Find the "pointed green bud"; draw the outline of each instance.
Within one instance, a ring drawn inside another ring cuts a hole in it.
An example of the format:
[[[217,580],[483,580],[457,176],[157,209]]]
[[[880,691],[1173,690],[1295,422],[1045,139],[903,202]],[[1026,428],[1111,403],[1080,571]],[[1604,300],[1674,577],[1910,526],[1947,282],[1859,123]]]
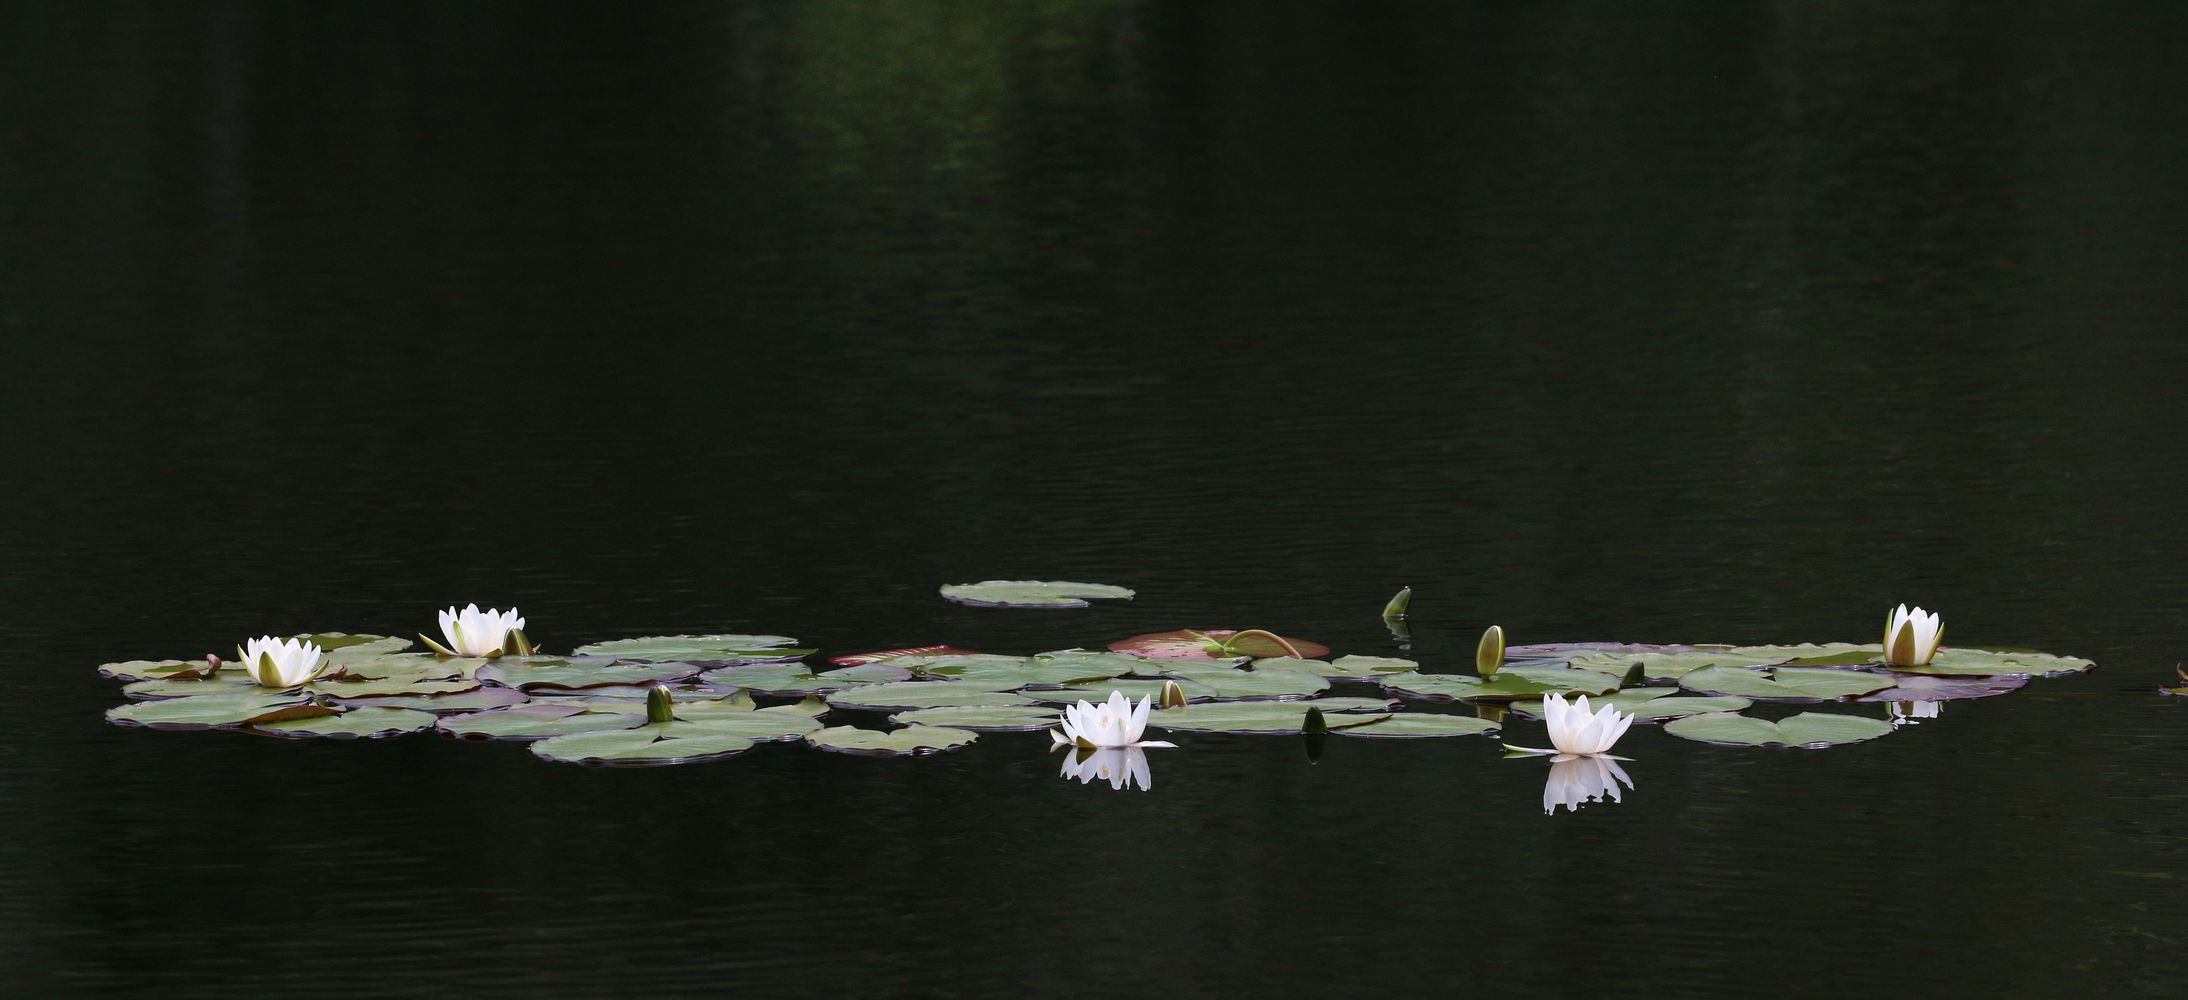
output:
[[[1619,683],[1620,689],[1644,685],[1647,679],[1645,663],[1637,661],[1626,671]]]
[[[524,656],[534,655],[534,648],[527,637],[521,629],[510,629],[505,638],[505,649],[513,655]]]
[[[1322,711],[1316,707],[1308,707],[1302,726],[1302,733],[1309,735],[1326,734],[1328,730],[1326,719]]]
[[[664,685],[656,684],[647,696],[647,717],[650,724],[666,723],[674,721],[673,707],[674,701],[672,692]]]
[[[1500,668],[1504,658],[1505,648],[1505,638],[1501,626],[1492,625],[1484,633],[1477,648],[1477,671],[1480,676],[1487,677],[1492,675]]]
[[[1186,707],[1187,697],[1182,687],[1174,680],[1165,680],[1162,688],[1158,706],[1165,709]]]
[[[1404,586],[1387,602],[1382,614],[1384,619],[1404,619],[1408,614],[1412,590],[1410,586]]]

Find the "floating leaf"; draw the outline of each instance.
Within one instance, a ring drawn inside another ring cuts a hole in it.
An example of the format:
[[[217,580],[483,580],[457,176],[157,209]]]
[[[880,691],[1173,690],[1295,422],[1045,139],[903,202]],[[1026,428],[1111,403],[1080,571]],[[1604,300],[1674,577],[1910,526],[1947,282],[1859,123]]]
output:
[[[920,681],[860,686],[843,690],[827,696],[831,707],[873,711],[905,711],[923,708],[954,706],[1021,706],[1038,704],[1034,698],[1009,690],[997,690],[993,686],[969,681]]]
[[[980,655],[976,651],[961,649],[946,645],[906,647],[894,649],[834,656],[828,659],[829,664],[837,666],[856,666],[883,662],[907,656],[930,655]]]
[[[1735,646],[1722,650],[1726,655],[1740,659],[1742,663],[1728,663],[1724,665],[1782,665],[1820,667],[1863,666],[1881,663],[1882,655],[1879,644],[1823,643],[1793,644]]]
[[[1251,702],[1215,702],[1164,709],[1150,713],[1149,726],[1176,731],[1246,734],[1294,734],[1301,733],[1310,707],[1323,711],[1326,724],[1332,731],[1392,717],[1387,713],[1340,713],[1315,701],[1255,701]]]
[[[1551,659],[1568,660],[1574,657],[1606,652],[1619,653],[1687,652],[1700,648],[1692,645],[1671,645],[1601,641],[1582,641],[1527,644],[1507,647],[1506,656],[1512,659]]]
[[[1624,653],[1607,652],[1576,656],[1567,663],[1571,668],[1594,671],[1621,678],[1636,664],[1641,665],[1646,676],[1653,680],[1674,680],[1692,671],[1715,666],[1738,668],[1770,665],[1772,661],[1739,656],[1728,650],[1705,649],[1685,652]]]
[[[1079,657],[1053,658],[984,657],[978,660],[958,656],[951,662],[923,666],[919,672],[930,677],[980,682],[997,688],[1060,687],[1106,680],[1126,672],[1131,667],[1123,663],[1095,663]]]
[[[417,732],[434,727],[436,716],[428,712],[386,707],[363,707],[334,715],[278,720],[252,724],[254,729],[273,735],[297,737],[320,737],[340,739],[377,738]]]
[[[662,766],[722,758],[750,749],[755,741],[702,724],[681,722],[646,724],[637,728],[575,734],[542,740],[531,745],[531,751],[542,758],[556,762],[618,766]]]
[[[279,721],[337,714],[338,709],[316,704],[300,696],[280,693],[208,695],[138,702],[109,709],[105,718],[115,723],[156,729],[185,730],[228,728],[245,725],[260,725]]]
[[[883,731],[850,727],[830,727],[805,735],[806,742],[819,749],[842,753],[873,756],[906,756],[931,754],[961,747],[977,740],[977,734],[968,730],[925,725],[915,725],[893,730]]]
[[[1895,683],[1890,676],[1862,671],[1821,668],[1780,667],[1747,669],[1720,667],[1706,667],[1686,673],[1679,683],[1688,690],[1713,695],[1726,695],[1776,701],[1828,701],[1850,698],[1892,687]]]
[[[1335,729],[1337,735],[1376,738],[1410,739],[1474,735],[1496,732],[1499,727],[1496,723],[1479,718],[1436,713],[1414,712],[1397,714],[1362,726]]]
[[[759,742],[794,740],[823,727],[815,717],[792,706],[779,706],[743,711],[711,711],[705,702],[694,703],[678,701],[671,707],[676,720],[703,726],[710,731],[733,735]]]
[[[1866,703],[1926,701],[1931,702],[1997,696],[2017,690],[2029,683],[2030,677],[2010,675],[1984,676],[1944,676],[1905,674],[1893,674],[1894,686],[1854,700]]]
[[[573,651],[575,655],[602,656],[625,660],[652,662],[678,661],[691,663],[762,662],[798,659],[810,654],[813,650],[788,648],[797,640],[785,636],[728,634],[724,635],[698,635],[658,636],[616,640],[582,646]]]
[[[330,659],[362,658],[402,652],[414,645],[409,639],[375,635],[332,632],[293,636],[300,641],[318,645]]]
[[[492,710],[439,718],[436,729],[461,738],[503,740],[534,740],[578,733],[625,729],[646,723],[644,711],[618,712],[591,711],[581,704],[557,704],[536,701]]]
[[[1256,630],[1219,630],[1185,630],[1137,635],[1111,643],[1108,647],[1114,651],[1158,659],[1181,660],[1205,660],[1228,659],[1238,656],[1259,657],[1295,656],[1305,658],[1316,658],[1328,655],[1329,647],[1295,638],[1273,638]]]
[[[1215,691],[1217,698],[1229,700],[1264,699],[1284,700],[1310,698],[1328,689],[1330,683],[1318,673],[1287,669],[1255,667],[1247,671],[1219,665],[1203,666],[1180,664],[1166,668],[1166,675],[1181,680],[1190,680]]]
[[[104,664],[98,668],[99,675],[106,678],[133,682],[172,679],[198,679],[204,676],[208,666],[207,661],[203,659],[191,660],[160,660],[156,661],[138,660]]]
[[[351,708],[377,707],[418,710],[440,715],[473,712],[524,703],[530,698],[520,690],[496,686],[483,686],[455,693],[432,695],[392,695],[351,698],[335,697],[331,699],[335,704]]]
[[[939,589],[944,599],[976,607],[1075,608],[1086,607],[1091,599],[1131,599],[1135,592],[1131,589],[1109,585],[1050,581],[1010,581],[992,580],[978,583],[945,585]]]
[[[891,722],[906,725],[925,725],[960,729],[977,732],[1028,731],[1050,728],[1058,724],[1059,717],[1055,709],[1033,706],[947,706],[898,713],[890,717]]]
[[[130,698],[162,699],[219,695],[236,695],[273,693],[271,689],[261,687],[243,669],[225,668],[215,676],[208,678],[174,678],[139,681],[125,685],[122,690]]]
[[[497,663],[479,668],[475,675],[480,679],[527,690],[544,689],[572,690],[617,685],[649,687],[658,683],[681,681],[698,675],[703,668],[693,663],[667,662],[625,663],[596,659],[521,663]]]
[[[321,678],[327,680],[367,680],[396,678],[419,679],[445,679],[474,678],[477,669],[498,661],[483,657],[443,657],[428,653],[384,653],[343,660],[329,659],[328,668]],[[505,666],[521,663],[559,664],[566,661],[558,658],[528,658],[508,657]]]
[[[1492,677],[1484,678],[1471,675],[1410,673],[1378,676],[1375,680],[1388,689],[1411,698],[1435,701],[1464,700],[1508,701],[1556,693],[1604,694],[1617,689],[1619,678],[1605,674],[1550,665],[1514,663],[1501,668]]]
[[[1188,701],[1198,702],[1216,699],[1219,695],[1215,688],[1189,679],[1152,679],[1118,678],[1056,690],[1035,689],[1021,691],[1023,695],[1043,701],[1069,704],[1081,701],[1104,702],[1112,691],[1123,695],[1129,700],[1136,702],[1144,698],[1156,703],[1161,702],[1164,683],[1172,683],[1179,687]]]
[[[1418,663],[1405,659],[1356,655],[1348,655],[1331,661],[1285,657],[1264,658],[1253,662],[1256,668],[1287,669],[1306,672],[1333,679],[1369,679],[1382,675],[1410,672],[1418,669]]]
[[[701,680],[710,684],[743,688],[756,694],[774,697],[801,697],[826,694],[852,687],[904,680],[912,674],[894,664],[864,664],[815,674],[802,664],[785,663],[725,667],[707,671],[700,676]]]
[[[1589,710],[1594,713],[1607,705],[1630,715],[1639,723],[1655,723],[1668,719],[1701,714],[1739,712],[1751,707],[1752,703],[1748,698],[1723,697],[1680,696],[1678,689],[1627,689],[1604,695],[1590,697]],[[1532,719],[1543,719],[1542,699],[1513,702],[1510,709]]]
[[[1685,739],[1721,745],[1770,748],[1819,748],[1874,739],[1889,734],[1893,727],[1884,720],[1856,716],[1810,712],[1796,715],[1776,722],[1727,713],[1697,715],[1673,720],[1663,726],[1665,732]]]
[[[2047,677],[2073,674],[2094,669],[2095,662],[2085,659],[2027,651],[1982,649],[1973,647],[1954,647],[1939,650],[1927,665],[1889,668],[1898,673],[1962,676],[1998,676],[2002,675]]]
[[[305,685],[306,690],[333,698],[345,699],[403,695],[444,695],[476,690],[482,686],[478,679],[432,679],[398,676],[373,679],[319,679]]]

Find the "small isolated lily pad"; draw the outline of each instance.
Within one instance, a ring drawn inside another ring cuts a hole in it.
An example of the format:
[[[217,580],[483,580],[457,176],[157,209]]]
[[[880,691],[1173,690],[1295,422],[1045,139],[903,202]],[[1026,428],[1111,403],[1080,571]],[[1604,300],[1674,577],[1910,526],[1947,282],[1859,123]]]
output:
[[[976,583],[946,585],[940,588],[941,597],[954,602],[977,607],[1072,608],[1086,607],[1091,599],[1131,599],[1135,593],[1132,589],[1110,585],[1054,581],[1012,581],[992,580]]]
[[[1329,688],[1330,683],[1318,673],[1281,668],[1265,668],[1257,666],[1246,671],[1218,665],[1205,666],[1180,665],[1169,668],[1167,675],[1181,680],[1190,680],[1215,691],[1219,700],[1290,700],[1314,697]]]
[[[725,635],[698,635],[658,636],[616,640],[582,646],[573,651],[574,655],[601,656],[625,660],[652,662],[680,661],[693,663],[760,662],[802,658],[814,651],[807,649],[792,649],[795,639],[786,636],[729,634]]]
[[[497,709],[439,718],[436,725],[439,730],[464,739],[531,740],[604,730],[625,729],[646,723],[645,712],[612,712],[592,711],[582,704],[561,704],[536,701]]]
[[[753,740],[697,723],[670,722],[644,725],[629,729],[574,734],[542,740],[531,745],[531,751],[541,758],[557,762],[614,766],[662,766],[728,757],[752,748]]]
[[[1726,695],[1776,701],[1829,701],[1846,699],[1892,687],[1895,681],[1889,676],[1870,672],[1827,668],[1800,668],[1796,667],[1752,668],[1707,667],[1687,673],[1681,679],[1681,686],[1688,690],[1711,695]]]
[[[1893,728],[1887,721],[1857,716],[1809,712],[1799,714],[1776,722],[1728,713],[1704,714],[1672,720],[1664,725],[1664,732],[1686,739],[1719,745],[1770,748],[1820,748],[1875,739],[1889,734]]]
[[[872,711],[906,711],[924,708],[987,706],[1024,706],[1038,704],[1035,698],[989,684],[969,681],[915,681],[886,684],[865,685],[836,692],[827,697],[831,707]]]
[[[1413,739],[1475,735],[1493,732],[1499,728],[1498,724],[1476,717],[1422,712],[1396,714],[1362,726],[1346,727],[1332,727],[1332,731],[1340,735],[1375,738]]]
[[[432,713],[398,708],[367,707],[349,710],[340,714],[297,719],[287,719],[254,724],[253,729],[273,735],[295,737],[319,737],[339,739],[375,738],[407,734],[432,728],[437,718]]]
[[[2085,672],[2095,668],[2094,662],[2086,659],[2026,651],[1990,650],[1971,647],[1953,647],[1937,650],[1930,663],[1922,666],[1886,668],[1896,672],[1917,674],[1963,676],[2026,676],[2049,677]]]
[[[476,675],[479,679],[526,690],[547,689],[575,690],[611,686],[647,686],[684,680],[700,674],[702,667],[686,662],[660,662],[626,663],[595,658],[586,660],[550,661],[529,664],[497,663],[479,668]]]
[[[517,689],[495,686],[481,686],[466,691],[444,694],[406,694],[359,697],[332,697],[334,703],[349,708],[377,707],[418,710],[441,715],[480,711],[524,703],[530,698]]]
[[[1763,666],[1783,662],[1791,656],[1769,659],[1758,659],[1737,655],[1731,650],[1702,649],[1683,652],[1601,652],[1575,657],[1567,663],[1571,668],[1595,671],[1623,678],[1636,662],[1643,665],[1644,676],[1652,680],[1676,679],[1694,670],[1716,666],[1733,667]]]
[[[903,725],[922,725],[961,729],[976,732],[1030,731],[1049,728],[1058,725],[1059,715],[1054,709],[1040,706],[946,706],[898,713],[890,717],[890,721]]]
[[[1373,678],[1387,689],[1410,698],[1435,701],[1509,701],[1539,697],[1546,694],[1602,694],[1618,689],[1619,678],[1595,671],[1580,670],[1552,665],[1515,664],[1506,666],[1487,679],[1466,674],[1432,674],[1412,673],[1381,675]]]
[[[1244,734],[1293,734],[1301,732],[1310,708],[1318,708],[1321,703],[1312,701],[1255,701],[1251,702],[1214,702],[1160,710],[1150,713],[1149,726],[1174,731]],[[1362,725],[1393,717],[1387,713],[1342,713],[1324,710],[1327,727],[1332,730]]]
[[[1109,650],[1156,659],[1177,660],[1207,660],[1230,659],[1237,656],[1318,658],[1330,654],[1327,646],[1286,636],[1281,642],[1258,633],[1241,636],[1241,630],[1185,630],[1137,635],[1110,643]],[[1220,650],[1210,646],[1223,646]]]
[[[284,720],[336,715],[339,711],[291,694],[254,694],[208,695],[137,702],[110,709],[105,713],[108,720],[120,724],[156,729],[181,730],[228,728],[245,725],[261,725]]]
[[[1748,698],[1724,696],[1680,696],[1678,689],[1656,688],[1631,688],[1604,695],[1590,697],[1589,710],[1594,713],[1607,705],[1632,716],[1637,723],[1652,723],[1691,715],[1740,712],[1752,706]],[[1543,718],[1543,702],[1539,698],[1511,703],[1510,710],[1532,719]]]
[[[915,725],[893,730],[883,731],[844,726],[826,728],[805,735],[806,742],[819,749],[842,753],[872,756],[907,756],[931,754],[961,747],[977,740],[978,734],[968,730],[927,725]]]

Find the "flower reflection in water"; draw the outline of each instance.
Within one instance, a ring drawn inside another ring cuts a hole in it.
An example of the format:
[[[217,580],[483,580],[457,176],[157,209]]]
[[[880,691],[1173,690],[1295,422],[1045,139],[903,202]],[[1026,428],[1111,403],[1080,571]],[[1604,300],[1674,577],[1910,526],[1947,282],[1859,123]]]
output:
[[[1627,790],[1634,787],[1633,781],[1614,759],[1600,755],[1561,755],[1554,758],[1543,790],[1543,804],[1546,814],[1554,814],[1560,806],[1576,813],[1583,804],[1599,801],[1622,801],[1621,782]]]
[[[1151,775],[1145,751],[1137,747],[1101,749],[1066,749],[1060,776],[1069,779],[1075,779],[1082,783],[1090,783],[1098,778],[1107,781],[1112,789],[1119,790],[1136,786],[1143,790],[1151,789]]]
[[[1918,724],[1923,721],[1938,719],[1941,714],[1942,702],[1935,701],[1888,702],[1888,718],[1891,724],[1896,727]]]

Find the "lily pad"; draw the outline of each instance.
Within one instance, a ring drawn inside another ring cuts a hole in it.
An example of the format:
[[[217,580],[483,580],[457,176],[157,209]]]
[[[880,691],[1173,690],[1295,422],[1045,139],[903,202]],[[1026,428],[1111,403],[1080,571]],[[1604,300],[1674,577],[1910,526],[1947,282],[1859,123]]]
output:
[[[1374,738],[1410,739],[1476,735],[1494,732],[1499,728],[1497,724],[1477,717],[1423,712],[1412,712],[1392,715],[1375,722],[1355,727],[1332,727],[1332,731],[1339,735]]]
[[[1719,667],[1706,667],[1688,673],[1681,678],[1681,686],[1688,690],[1711,695],[1726,695],[1773,701],[1829,701],[1846,699],[1892,687],[1895,681],[1889,676],[1872,672],[1823,668],[1779,667],[1750,669]]]
[[[978,732],[1030,731],[1055,727],[1060,720],[1057,711],[1051,708],[1035,706],[948,706],[897,713],[889,721],[903,725],[929,725]]]
[[[1507,646],[1506,657],[1514,660],[1548,659],[1568,660],[1578,656],[1600,653],[1648,653],[1692,651],[1700,647],[1691,645],[1632,643],[1609,641],[1584,641],[1540,643]]]
[[[1111,643],[1109,650],[1157,659],[1184,660],[1206,660],[1229,659],[1235,656],[1318,658],[1329,654],[1329,647],[1317,643],[1288,637],[1281,642],[1260,634],[1240,635],[1241,630],[1185,630],[1137,635]],[[1209,649],[1216,644],[1225,645],[1229,652]]]
[[[1217,698],[1225,700],[1290,700],[1314,697],[1329,688],[1329,682],[1318,673],[1289,669],[1256,667],[1247,671],[1223,666],[1198,666],[1180,665],[1169,668],[1167,676],[1183,680],[1190,680],[1215,691]]]
[[[1165,680],[1156,679],[1116,678],[1094,683],[1059,689],[1035,689],[1021,691],[1025,696],[1047,702],[1069,704],[1080,701],[1103,702],[1112,692],[1121,693],[1129,700],[1136,702],[1144,698],[1159,704]],[[1191,679],[1177,678],[1168,681],[1179,685],[1189,702],[1210,701],[1219,697],[1216,689]]]
[[[1704,714],[1672,720],[1664,725],[1664,731],[1680,738],[1719,745],[1770,748],[1818,748],[1870,740],[1889,734],[1893,727],[1884,720],[1856,716],[1810,712],[1798,714],[1776,722],[1728,713]]]
[[[647,722],[644,712],[627,713],[590,711],[583,704],[555,704],[536,701],[497,709],[439,718],[436,729],[460,738],[491,740],[533,740],[594,731],[627,729]]]
[[[658,662],[676,661],[689,663],[762,662],[798,659],[810,654],[814,650],[789,648],[796,640],[787,636],[727,634],[711,635],[658,636],[616,640],[582,646],[572,652],[576,655],[602,656],[631,661]]]
[[[1630,688],[1599,696],[1591,696],[1589,708],[1593,712],[1609,706],[1632,716],[1637,723],[1652,723],[1691,715],[1740,712],[1752,706],[1748,698],[1724,696],[1707,697],[1690,695],[1680,696],[1680,690],[1663,688]],[[1510,710],[1532,719],[1541,719],[1543,715],[1542,699],[1513,702]]]
[[[836,692],[827,697],[831,707],[872,711],[906,711],[932,707],[1021,706],[1037,704],[1036,699],[1008,689],[998,690],[992,685],[969,681],[917,681],[861,686]]]
[[[572,690],[617,685],[649,686],[653,684],[680,681],[698,675],[703,669],[698,665],[686,662],[660,662],[626,663],[595,658],[584,660],[554,661],[532,664],[493,664],[479,668],[475,675],[480,679],[525,690],[546,689]]]
[[[794,740],[823,727],[818,719],[791,706],[779,706],[739,712],[709,711],[704,707],[710,703],[691,703],[679,702],[673,707],[676,720],[702,726],[710,731],[733,735],[758,742]]]
[[[700,675],[701,680],[710,684],[743,688],[759,695],[775,697],[801,697],[826,694],[852,687],[905,680],[912,674],[894,664],[868,664],[831,670],[816,674],[802,664],[780,663],[715,668]]]
[[[939,589],[944,599],[971,606],[1005,608],[1080,608],[1097,599],[1131,599],[1136,592],[1128,588],[1109,585],[1054,581],[1012,581],[992,580],[978,583],[945,585]]]
[[[752,748],[753,740],[697,723],[671,722],[644,725],[629,729],[574,734],[541,740],[531,745],[531,751],[541,758],[557,762],[614,766],[662,766],[723,758]]]
[[[243,670],[224,667],[217,675],[207,678],[182,677],[139,681],[125,685],[121,691],[130,698],[153,699],[165,699],[221,695],[233,695],[273,693],[273,689],[262,688]]]
[[[333,715],[272,721],[253,724],[253,729],[272,735],[296,737],[320,737],[340,739],[377,738],[417,732],[434,727],[436,717],[432,713],[399,708],[363,707]]]
[[[1867,645],[1847,643],[1796,644],[1734,646],[1724,650],[1727,654],[1746,659],[1745,663],[1728,665],[1780,665],[1826,667],[1864,666],[1881,663],[1882,654],[1880,645],[1873,643]]]
[[[1575,657],[1567,663],[1572,668],[1599,672],[1621,678],[1637,663],[1643,664],[1644,676],[1652,680],[1669,680],[1678,678],[1694,670],[1712,667],[1742,667],[1771,665],[1791,658],[1787,655],[1776,660],[1750,658],[1728,650],[1705,649],[1682,652],[1602,652]]]
[[[2025,686],[2031,679],[2027,676],[2006,675],[1984,676],[1947,676],[1904,674],[1892,674],[1895,686],[1854,699],[1866,703],[1925,701],[1930,702],[1989,697],[2010,693]]]
[[[425,679],[446,679],[473,678],[479,668],[499,661],[483,657],[442,657],[428,653],[384,653],[341,660],[330,658],[323,679],[358,680],[400,678]],[[526,663],[553,664],[566,662],[558,657],[506,657],[504,666]]]
[[[921,672],[929,676],[1017,688],[1038,687],[1053,688],[1107,680],[1126,672],[1131,668],[1123,664],[1105,664],[1076,659],[993,657],[977,661],[949,663],[925,667]]]
[[[108,720],[120,724],[156,729],[187,730],[230,728],[245,725],[261,725],[289,719],[298,719],[336,715],[338,710],[292,694],[267,693],[260,694],[208,695],[137,702],[110,709],[105,713]]]
[[[1253,664],[1258,668],[1287,669],[1308,672],[1330,679],[1371,679],[1379,676],[1417,671],[1419,665],[1415,661],[1397,658],[1356,655],[1347,655],[1331,661],[1285,657],[1274,657],[1257,660]]]
[[[1598,672],[1541,664],[1508,664],[1487,679],[1468,674],[1431,674],[1413,673],[1380,675],[1373,679],[1387,689],[1410,698],[1434,701],[1509,701],[1532,698],[1551,693],[1600,695],[1617,689],[1619,678]]]
[[[1150,713],[1149,726],[1174,731],[1244,734],[1295,734],[1301,732],[1310,708],[1318,708],[1321,703],[1313,701],[1255,701],[1251,702],[1214,702],[1160,710]],[[1328,728],[1334,730],[1364,725],[1393,717],[1387,713],[1342,713],[1325,710],[1324,715]]]
[[[318,679],[306,685],[306,690],[333,698],[344,699],[399,695],[444,695],[476,690],[482,686],[478,679],[432,679],[398,676],[373,679]]]
[[[977,733],[962,729],[925,725],[915,725],[887,731],[847,727],[830,727],[805,735],[806,742],[819,749],[841,753],[872,756],[910,756],[931,754],[961,747],[978,740]]]
[[[190,660],[136,660],[103,664],[98,669],[99,675],[105,678],[132,682],[174,679],[198,679],[204,676],[208,665],[204,659]],[[231,669],[234,665],[227,665],[222,669]]]
[[[523,703],[530,699],[527,695],[515,689],[496,686],[480,686],[469,690],[446,694],[410,695],[406,694],[360,697],[333,697],[333,703],[349,708],[379,707],[416,710],[442,715],[479,711]]]
[[[1893,671],[1902,673],[1961,676],[2029,676],[2044,677],[2068,675],[2092,670],[2096,665],[2091,660],[2029,651],[1993,650],[1970,647],[1952,647],[1938,650],[1928,665],[1910,667],[1889,667]]]
[[[328,657],[347,659],[399,653],[410,648],[414,643],[406,638],[332,632],[294,636],[297,640],[318,645]]]
[[[908,656],[931,655],[979,655],[976,651],[961,649],[946,645],[931,645],[840,655],[828,658],[828,662],[835,666],[855,666],[883,662]]]

